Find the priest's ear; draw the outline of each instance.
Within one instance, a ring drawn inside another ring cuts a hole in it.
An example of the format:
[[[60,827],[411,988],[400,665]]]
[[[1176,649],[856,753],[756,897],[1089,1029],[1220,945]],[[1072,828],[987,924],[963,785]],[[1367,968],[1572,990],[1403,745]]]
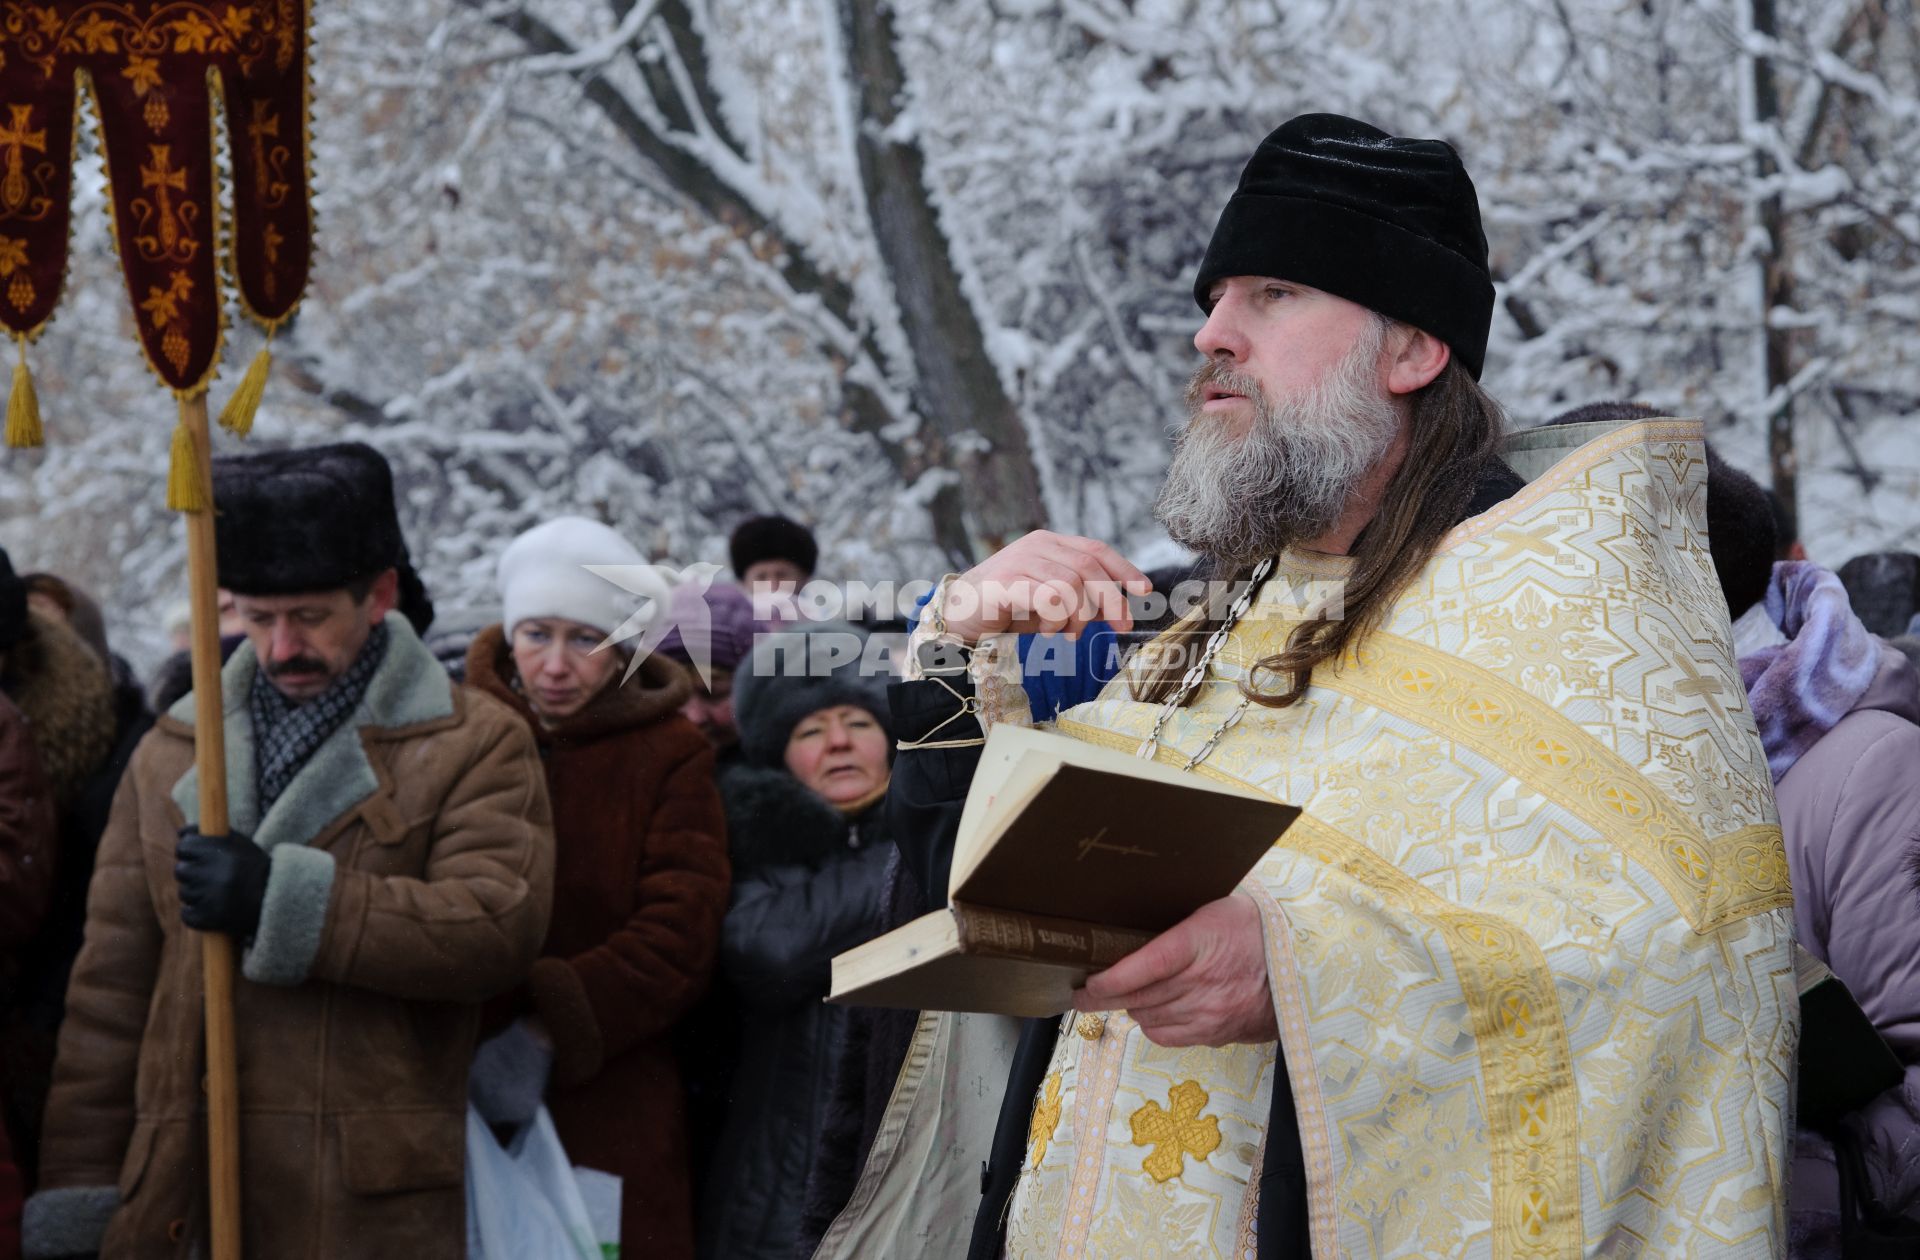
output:
[[[399,598],[399,584],[397,570],[389,567],[372,580],[366,598],[369,625],[380,625],[387,614],[396,608]]]
[[[1412,393],[1424,387],[1438,376],[1450,360],[1450,347],[1432,334],[1404,323],[1396,323],[1389,335],[1387,350],[1390,356],[1387,385],[1390,392],[1398,396]]]

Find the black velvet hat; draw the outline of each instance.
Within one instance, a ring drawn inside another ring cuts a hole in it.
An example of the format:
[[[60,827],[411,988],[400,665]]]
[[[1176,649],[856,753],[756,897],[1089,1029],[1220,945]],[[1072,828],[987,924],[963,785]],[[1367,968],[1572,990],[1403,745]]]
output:
[[[294,594],[336,589],[404,564],[406,553],[396,515],[391,469],[383,456],[366,444],[348,443],[216,457],[213,464],[219,580],[222,587],[246,595]]]
[[[773,559],[789,561],[810,575],[814,572],[818,557],[818,546],[813,534],[802,524],[781,516],[759,516],[744,521],[734,530],[729,543],[730,559],[735,576],[743,580],[747,568],[759,561]]]
[[[1263,141],[1247,165],[1211,239],[1195,282],[1195,298],[1208,311],[1212,286],[1224,277],[1259,276],[1294,281],[1350,300],[1439,337],[1476,380],[1481,374],[1495,297],[1475,189],[1455,149],[1441,140],[1397,138],[1357,120],[1331,114],[1308,114],[1287,121]]]

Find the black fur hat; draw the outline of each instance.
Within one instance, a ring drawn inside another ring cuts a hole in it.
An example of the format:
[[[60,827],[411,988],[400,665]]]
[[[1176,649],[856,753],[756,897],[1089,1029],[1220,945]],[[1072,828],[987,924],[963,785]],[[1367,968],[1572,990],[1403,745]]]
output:
[[[744,521],[734,530],[729,543],[730,560],[736,578],[743,580],[747,568],[761,560],[776,559],[790,561],[810,575],[814,572],[818,557],[818,546],[813,534],[802,524],[781,516],[759,516]]]
[[[754,764],[781,768],[789,736],[802,719],[819,710],[845,705],[863,708],[874,716],[892,744],[885,664],[865,653],[865,635],[844,622],[820,622],[757,634],[750,654],[743,659],[734,677],[734,713],[743,749]]]
[[[422,579],[412,562],[403,540],[398,565],[398,596],[397,609],[409,622],[419,637],[425,638],[434,620],[435,607]]]
[[[390,465],[382,455],[362,442],[219,456],[212,462],[220,586],[245,595],[297,594],[338,588],[405,564],[405,549],[397,518]]]
[[[1904,552],[1876,552],[1854,557],[1839,567],[1837,575],[1846,591],[1853,610],[1870,632],[1883,637],[1903,636],[1920,602],[1920,555]]]
[[[1457,152],[1443,140],[1399,138],[1352,118],[1322,113],[1294,117],[1267,136],[1250,160],[1215,229],[1195,281],[1194,295],[1203,310],[1211,310],[1211,288],[1219,280],[1236,276],[1272,277],[1318,288],[1420,329],[1443,341],[1475,379],[1481,375],[1495,299],[1476,191]]]

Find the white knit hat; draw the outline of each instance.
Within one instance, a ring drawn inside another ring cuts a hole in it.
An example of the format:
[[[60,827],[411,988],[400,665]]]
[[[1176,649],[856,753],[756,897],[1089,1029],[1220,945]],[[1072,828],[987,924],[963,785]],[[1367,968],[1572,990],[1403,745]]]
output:
[[[636,613],[643,614],[630,630],[637,637],[664,611],[672,587],[644,555],[608,526],[583,517],[571,516],[550,520],[519,535],[508,546],[499,559],[496,580],[503,606],[503,623],[508,635],[523,620],[548,617],[570,620],[610,634]],[[618,582],[589,570],[586,566],[621,566]]]

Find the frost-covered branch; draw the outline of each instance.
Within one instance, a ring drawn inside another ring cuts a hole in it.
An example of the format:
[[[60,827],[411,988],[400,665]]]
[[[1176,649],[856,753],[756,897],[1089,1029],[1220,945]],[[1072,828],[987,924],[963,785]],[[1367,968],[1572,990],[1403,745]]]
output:
[[[537,75],[560,73],[573,75],[589,71],[598,72],[634,45],[646,24],[653,18],[658,0],[644,0],[630,8],[621,16],[615,29],[605,37],[583,45],[568,53],[539,55],[523,59],[519,68],[525,73]]]

